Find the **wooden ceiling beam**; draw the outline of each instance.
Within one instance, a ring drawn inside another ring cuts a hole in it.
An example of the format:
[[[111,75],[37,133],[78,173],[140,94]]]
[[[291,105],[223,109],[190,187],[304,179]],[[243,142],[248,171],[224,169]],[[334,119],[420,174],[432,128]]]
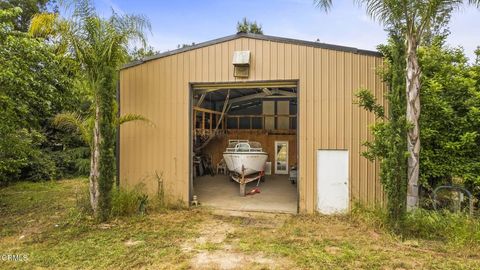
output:
[[[200,107],[204,100],[207,93],[203,93],[200,97],[197,103],[197,107]]]
[[[266,95],[270,95],[273,93],[267,88],[262,88],[262,90]]]
[[[229,104],[233,104],[236,103],[250,100],[260,98],[266,97],[267,96],[266,94],[262,92],[263,93],[258,93],[244,96],[231,99],[230,98]]]
[[[273,89],[272,91],[271,89],[272,94],[277,94],[289,97],[297,97],[297,94],[293,92],[285,91],[286,90]]]
[[[296,95],[298,94],[283,90],[274,89],[269,91],[272,93],[270,95],[264,92],[258,93],[253,94],[230,99],[229,104],[232,104],[246,101],[254,99],[271,99],[280,98],[278,99],[287,98],[294,98],[298,96]]]

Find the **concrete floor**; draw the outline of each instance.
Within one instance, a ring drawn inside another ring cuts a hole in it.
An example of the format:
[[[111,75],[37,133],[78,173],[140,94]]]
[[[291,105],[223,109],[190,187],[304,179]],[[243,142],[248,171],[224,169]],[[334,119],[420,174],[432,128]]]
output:
[[[201,205],[226,210],[259,211],[268,212],[276,212],[297,213],[297,185],[293,185],[288,179],[288,175],[267,175],[265,182],[260,182],[259,187],[262,192],[243,197],[239,195],[239,184],[228,179],[226,175],[217,175],[213,177],[208,175],[199,177],[194,180],[194,190],[193,194],[196,195]],[[257,181],[247,183],[246,192],[256,187]]]

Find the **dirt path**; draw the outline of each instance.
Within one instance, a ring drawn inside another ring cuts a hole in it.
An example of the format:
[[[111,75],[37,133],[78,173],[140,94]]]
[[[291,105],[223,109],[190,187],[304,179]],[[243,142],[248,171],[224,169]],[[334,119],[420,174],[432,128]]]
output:
[[[239,243],[239,239],[235,237],[235,233],[241,225],[253,225],[259,216],[264,220],[266,216],[271,216],[273,221],[268,226],[278,227],[282,226],[286,216],[282,215],[259,213],[252,213],[232,211],[213,211],[212,218],[205,221],[200,225],[200,236],[193,240],[184,244],[182,250],[187,253],[193,253],[194,255],[190,263],[191,269],[292,269],[292,263],[283,258],[276,258],[267,256],[261,253],[249,254],[240,251],[238,247]]]

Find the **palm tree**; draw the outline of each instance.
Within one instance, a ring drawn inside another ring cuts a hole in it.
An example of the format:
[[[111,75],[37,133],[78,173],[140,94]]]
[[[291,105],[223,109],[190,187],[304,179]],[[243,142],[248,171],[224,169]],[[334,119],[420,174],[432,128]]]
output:
[[[66,131],[69,131],[77,133],[83,142],[86,143],[92,150],[93,127],[94,119],[93,114],[89,115],[85,117],[75,112],[65,112],[56,115],[53,120],[53,124],[57,127]],[[154,124],[147,118],[141,115],[137,114],[126,114],[117,118],[116,118],[114,122],[117,127],[125,123],[135,121],[143,121],[152,125]]]
[[[101,220],[108,219],[111,201],[110,194],[114,181],[115,161],[114,152],[116,125],[127,119],[133,120],[140,119],[140,116],[130,115],[120,119],[116,118],[115,94],[119,68],[127,61],[128,47],[132,42],[139,42],[145,44],[144,31],[150,28],[149,22],[143,17],[134,15],[120,15],[114,12],[110,18],[106,19],[100,18],[89,0],[74,1],[72,17],[68,19],[54,18],[48,14],[39,15],[34,17],[31,24],[31,34],[45,33],[55,36],[56,39],[60,39],[59,44],[66,44],[64,52],[71,55],[78,61],[82,75],[82,84],[92,97],[92,116],[90,120],[81,118],[74,114],[65,114],[57,116],[56,122],[64,126],[75,126],[85,140],[89,143],[91,151],[90,173],[89,178],[90,202],[95,216]]]
[[[464,2],[460,0],[382,0],[356,0],[355,2],[364,7],[369,15],[387,28],[403,33],[406,44],[406,93],[407,97],[406,116],[408,121],[412,124],[412,128],[408,131],[407,142],[407,146],[409,154],[408,159],[408,170],[407,209],[411,210],[417,207],[419,202],[418,193],[419,168],[420,150],[420,129],[419,125],[420,109],[420,78],[421,70],[418,60],[417,50],[422,41],[430,36],[433,31],[447,24],[452,12],[460,8]],[[315,4],[326,12],[332,7],[332,0],[314,0]],[[480,7],[480,0],[467,0],[468,4]]]

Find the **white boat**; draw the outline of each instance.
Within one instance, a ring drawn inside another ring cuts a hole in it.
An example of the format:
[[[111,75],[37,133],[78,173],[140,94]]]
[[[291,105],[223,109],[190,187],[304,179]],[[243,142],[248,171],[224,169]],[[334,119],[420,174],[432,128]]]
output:
[[[264,175],[265,166],[268,156],[268,154],[262,150],[260,143],[256,142],[251,142],[247,140],[230,140],[228,146],[223,154],[224,159],[228,169],[230,172],[230,177],[240,184],[240,194],[245,197],[245,185],[251,181],[260,180]]]
[[[241,175],[247,176],[256,173],[264,171],[265,166],[268,156],[268,154],[262,150],[261,145],[257,142],[250,142],[247,140],[230,140],[229,145],[223,155],[226,164],[229,171],[237,173]]]

